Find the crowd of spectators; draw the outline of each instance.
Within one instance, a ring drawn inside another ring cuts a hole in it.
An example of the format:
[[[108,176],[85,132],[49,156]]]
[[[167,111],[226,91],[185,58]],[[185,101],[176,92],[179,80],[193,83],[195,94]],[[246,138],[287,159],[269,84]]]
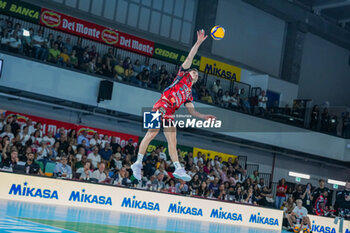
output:
[[[297,185],[293,191],[292,186],[288,187],[284,179],[281,180],[276,189],[276,194],[274,195],[271,188],[265,185],[265,180],[259,177],[259,171],[254,171],[251,175],[241,166],[238,159],[232,157],[225,161],[218,156],[211,160],[208,154],[199,153],[195,156],[190,151],[183,157],[179,148],[179,161],[193,179],[188,183],[174,178],[172,174],[174,167],[164,152],[164,147],[160,146],[146,156],[143,161],[143,172],[141,181],[136,180],[133,176],[130,166],[137,158],[137,148],[132,140],[123,148],[116,142],[116,138],[105,135],[101,137],[97,133],[90,138],[87,131],[83,131],[79,136],[75,130],[61,128],[56,132],[49,132],[45,135],[42,131],[40,121],[34,125],[30,119],[24,124],[17,123],[17,116],[7,117],[1,114],[0,125],[0,150],[1,156],[0,169],[9,171],[40,175],[46,174],[47,164],[54,164],[53,176],[69,179],[76,179],[84,181],[131,187],[156,191],[167,192],[201,197],[268,207],[282,209],[288,214],[293,208],[297,199],[303,200],[303,204],[310,213],[327,216],[333,216],[338,213],[349,216],[350,202],[350,182],[346,183],[346,189],[338,194],[334,208],[332,205],[330,189],[326,188],[323,180],[320,181],[320,187],[315,189],[309,184],[304,187]]]

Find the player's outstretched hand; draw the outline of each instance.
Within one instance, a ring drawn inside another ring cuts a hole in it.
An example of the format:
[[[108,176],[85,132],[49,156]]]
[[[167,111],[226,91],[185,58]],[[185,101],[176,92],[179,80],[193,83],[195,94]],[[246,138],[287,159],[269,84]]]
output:
[[[205,35],[205,31],[202,29],[200,30],[198,30],[197,33],[197,42],[201,44],[201,43],[209,36]]]
[[[205,120],[209,120],[210,119],[214,120],[217,118],[213,115],[212,115],[206,114],[208,115],[204,115],[203,117]]]

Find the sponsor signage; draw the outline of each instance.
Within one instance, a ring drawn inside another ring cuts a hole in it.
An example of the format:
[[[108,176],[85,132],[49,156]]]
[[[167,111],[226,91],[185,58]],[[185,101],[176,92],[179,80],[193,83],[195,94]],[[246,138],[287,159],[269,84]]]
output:
[[[60,205],[79,207],[140,214],[191,220],[195,220],[229,224],[237,226],[243,226],[273,230],[281,230],[283,213],[282,211],[254,206],[215,201],[206,199],[188,197],[155,192],[150,192],[142,190],[124,188],[113,186],[86,183],[57,179],[32,176],[0,172],[0,198],[8,200],[30,202],[43,204]]]
[[[227,79],[233,81],[240,81],[241,69],[241,68],[221,62],[205,57],[202,56],[200,62],[200,71],[201,71],[210,75],[212,75]]]
[[[173,63],[180,65],[184,62],[188,54],[189,53],[181,50],[180,50],[167,46],[157,43],[155,43],[155,46],[153,56],[155,58]],[[200,61],[201,57],[197,55],[196,55],[193,60],[192,64],[192,68],[196,68],[198,69],[200,65]]]
[[[41,11],[40,24],[42,25],[59,30],[72,34],[103,43],[116,47],[118,47],[138,53],[140,53],[148,56],[152,56],[154,51],[154,42],[150,41],[131,35],[116,30],[83,20],[64,14],[51,10],[44,8],[43,7]]]
[[[40,22],[39,21],[40,16],[41,8],[31,4],[26,3],[22,1],[8,0],[0,0],[0,13],[6,14],[11,16],[29,21],[36,23]]]
[[[135,147],[138,141],[138,136],[116,132],[108,130],[101,129],[75,124],[59,121],[49,119],[30,115],[25,114],[6,111],[6,117],[11,117],[9,116],[17,115],[17,120],[20,124],[24,124],[29,119],[33,120],[33,125],[39,122],[42,124],[42,131],[45,136],[49,131],[55,132],[53,133],[58,133],[60,128],[63,127],[67,130],[70,129],[75,129],[78,135],[83,131],[88,131],[88,138],[91,138],[95,133],[99,134],[101,140],[104,135],[108,135],[110,137],[115,136],[117,140],[117,143],[123,147],[127,144],[129,139],[133,139]]]
[[[228,161],[229,158],[232,158],[234,162],[235,157],[236,158],[238,157],[235,155],[219,152],[214,151],[210,150],[203,149],[194,147],[193,150],[193,156],[196,157],[199,151],[200,153],[207,155],[205,156],[209,156],[209,158],[213,160],[215,157],[216,156],[221,157],[222,159],[222,161]]]

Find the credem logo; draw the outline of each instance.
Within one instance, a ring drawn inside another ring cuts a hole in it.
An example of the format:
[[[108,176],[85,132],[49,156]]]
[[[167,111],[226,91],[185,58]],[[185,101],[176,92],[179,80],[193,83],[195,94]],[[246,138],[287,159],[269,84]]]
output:
[[[53,199],[57,199],[58,201],[58,194],[57,190],[46,189],[36,188],[29,187],[27,182],[24,182],[23,186],[20,184],[12,184],[11,189],[10,187],[9,195],[20,196],[32,197],[37,198]]]

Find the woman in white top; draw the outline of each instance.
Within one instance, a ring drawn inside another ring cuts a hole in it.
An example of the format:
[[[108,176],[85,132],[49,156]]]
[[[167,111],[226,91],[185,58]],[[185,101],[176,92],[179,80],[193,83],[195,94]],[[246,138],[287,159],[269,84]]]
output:
[[[22,143],[23,147],[26,143],[31,137],[29,133],[29,128],[30,127],[26,126],[23,128],[23,132],[19,133],[20,137],[20,142]]]
[[[101,139],[100,141],[99,136],[96,132],[93,136],[93,138],[91,138],[89,142],[90,146],[91,147],[96,145],[97,144],[101,145],[99,144],[101,144]]]
[[[12,141],[12,140],[14,137],[13,133],[11,131],[11,126],[12,125],[9,124],[5,125],[4,130],[4,131],[1,135],[0,133],[0,137],[8,136],[10,141]]]
[[[18,32],[16,31],[15,30],[9,40],[9,51],[14,53],[18,53],[20,50],[22,46],[22,42],[18,35]]]
[[[108,135],[104,135],[103,139],[101,141],[101,148],[104,148],[106,143],[110,143],[110,141]]]
[[[31,138],[33,145],[36,145],[37,146],[41,144],[42,139],[40,135],[41,131],[40,130],[36,130]]]
[[[47,136],[44,136],[43,141],[49,142],[51,147],[52,146],[53,146],[55,142],[55,138],[53,136],[53,132],[51,131],[49,131]]]

